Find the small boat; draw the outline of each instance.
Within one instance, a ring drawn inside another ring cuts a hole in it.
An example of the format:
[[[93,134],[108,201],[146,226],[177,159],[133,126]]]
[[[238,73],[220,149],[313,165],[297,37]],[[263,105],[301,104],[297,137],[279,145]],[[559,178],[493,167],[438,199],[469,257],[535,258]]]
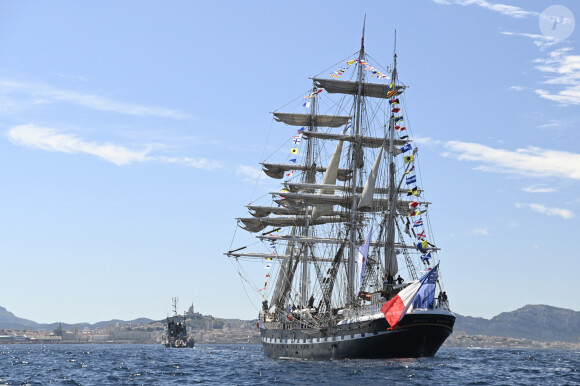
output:
[[[257,297],[262,302],[258,325],[265,354],[270,357],[320,360],[354,358],[397,358],[433,356],[451,333],[456,317],[451,311],[440,273],[439,250],[434,241],[428,210],[430,203],[425,199],[418,170],[420,153],[413,140],[404,96],[407,86],[399,80],[396,51],[391,66],[381,66],[364,48],[364,26],[360,50],[327,77],[314,75],[312,86],[295,103],[295,112],[273,112],[275,122],[284,123],[290,140],[279,162],[267,160],[262,163],[264,174],[275,179],[284,179],[281,188],[266,195],[267,201],[247,205],[251,216],[236,219],[241,228],[256,235],[258,251],[242,246],[224,253],[240,265],[246,261],[258,258],[265,271],[265,285],[254,286]],[[250,283],[245,268],[238,271],[246,283]]]
[[[177,298],[172,298],[173,308],[173,316],[166,318],[167,326],[166,334],[163,337],[163,345],[168,348],[194,348],[194,337],[187,334],[186,318],[186,314],[180,315],[177,312]]]

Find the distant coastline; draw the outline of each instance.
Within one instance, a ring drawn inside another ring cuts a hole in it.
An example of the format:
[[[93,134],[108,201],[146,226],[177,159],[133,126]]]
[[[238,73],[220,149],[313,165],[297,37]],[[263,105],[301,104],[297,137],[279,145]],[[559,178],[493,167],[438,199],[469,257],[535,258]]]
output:
[[[490,319],[479,318],[457,315],[454,334],[446,341],[445,346],[454,347],[565,349],[580,349],[580,312],[543,305],[527,305],[517,310],[500,314]],[[143,318],[130,321],[113,320],[108,322],[71,324],[57,323],[43,325],[38,323],[17,317],[0,306],[0,344],[160,344],[162,336],[165,332],[165,319],[155,321]],[[196,344],[249,344],[260,343],[260,337],[255,320],[223,319],[191,312],[187,316],[187,322],[190,332],[194,335]]]

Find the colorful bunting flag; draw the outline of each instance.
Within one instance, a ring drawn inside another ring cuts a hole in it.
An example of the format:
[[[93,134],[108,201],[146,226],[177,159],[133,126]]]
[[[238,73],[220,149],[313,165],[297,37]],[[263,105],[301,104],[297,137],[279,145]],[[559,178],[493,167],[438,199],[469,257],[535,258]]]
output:
[[[429,242],[428,244],[427,240],[423,240],[419,242],[416,245],[419,250],[422,251],[426,250],[429,246]]]
[[[417,207],[419,204],[418,202],[414,201],[410,203],[409,204],[409,209],[413,209]]]
[[[412,189],[408,191],[407,196],[414,195],[419,196],[419,192],[418,187],[416,187],[412,188]]]
[[[391,112],[396,113],[400,111],[400,108],[393,108],[391,111]]]
[[[397,116],[399,117],[394,117],[394,122],[396,123],[403,120],[403,116]]]
[[[396,104],[394,105],[399,104],[399,99],[397,98],[395,99],[393,99],[389,100],[389,104],[391,104],[389,105]]]
[[[293,154],[298,154],[299,150],[298,148],[293,148],[289,151]]]
[[[399,95],[400,93],[399,91],[395,90],[390,90],[392,91],[388,91],[386,95],[390,98],[390,97]]]
[[[404,153],[408,151],[412,150],[412,145],[408,143],[406,144],[400,148],[401,152]]]
[[[412,175],[414,176],[410,176],[406,177],[406,184],[409,185],[415,183],[416,183],[416,175]]]
[[[407,215],[407,217],[412,217],[417,216],[421,214],[421,211],[419,210],[412,212]]]
[[[417,238],[420,240],[424,239],[425,237],[426,239],[425,230],[423,230],[423,231],[418,234],[417,233]]]
[[[431,257],[431,252],[428,252],[428,253],[421,255],[421,260],[424,261],[428,262],[429,260],[432,256]]]
[[[414,155],[411,154],[411,155],[406,156],[403,158],[405,163],[409,163],[413,161],[414,161]]]
[[[414,164],[409,170],[404,173],[404,174],[408,174],[414,171],[415,167]]]
[[[422,218],[418,218],[420,219],[418,220],[413,223],[413,227],[418,227],[423,225],[423,221]]]

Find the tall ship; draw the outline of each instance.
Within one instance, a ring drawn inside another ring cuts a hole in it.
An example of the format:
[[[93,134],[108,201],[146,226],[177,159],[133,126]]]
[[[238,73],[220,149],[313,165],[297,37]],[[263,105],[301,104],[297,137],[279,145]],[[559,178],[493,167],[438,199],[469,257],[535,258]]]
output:
[[[271,178],[281,180],[280,186],[266,193],[264,202],[254,201],[247,206],[250,216],[237,218],[239,227],[253,234],[257,240],[246,246],[235,245],[236,236],[227,255],[233,260],[245,282],[250,283],[247,265],[264,271],[264,286],[253,286],[261,302],[258,325],[265,354],[270,357],[322,360],[352,358],[396,358],[433,356],[451,333],[455,322],[441,278],[442,269],[429,218],[429,205],[422,187],[419,170],[420,153],[413,139],[405,102],[406,85],[399,79],[396,48],[391,66],[383,67],[365,51],[363,29],[360,50],[333,67],[332,72],[312,77],[312,86],[293,102],[295,109],[273,112],[276,130],[286,130],[288,145],[281,145],[282,155],[274,154],[261,164],[264,173]]]
[[[172,298],[173,315],[166,318],[166,333],[163,335],[162,340],[163,345],[167,348],[193,348],[195,343],[193,336],[188,335],[186,321],[186,314],[180,315],[177,311],[178,298]]]

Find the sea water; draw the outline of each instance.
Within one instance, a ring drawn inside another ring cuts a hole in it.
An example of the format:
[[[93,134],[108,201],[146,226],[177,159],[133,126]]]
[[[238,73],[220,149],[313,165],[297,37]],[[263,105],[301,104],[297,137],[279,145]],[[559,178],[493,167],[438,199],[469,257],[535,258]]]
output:
[[[318,361],[280,360],[265,357],[260,345],[198,345],[192,349],[167,349],[160,345],[34,345],[0,345],[0,385],[185,385],[198,383],[224,385],[260,385],[265,384],[310,385],[407,384],[428,385],[468,384],[487,385],[569,385],[580,384],[580,352],[576,350],[502,349],[455,348],[443,347],[435,357],[415,359]]]

